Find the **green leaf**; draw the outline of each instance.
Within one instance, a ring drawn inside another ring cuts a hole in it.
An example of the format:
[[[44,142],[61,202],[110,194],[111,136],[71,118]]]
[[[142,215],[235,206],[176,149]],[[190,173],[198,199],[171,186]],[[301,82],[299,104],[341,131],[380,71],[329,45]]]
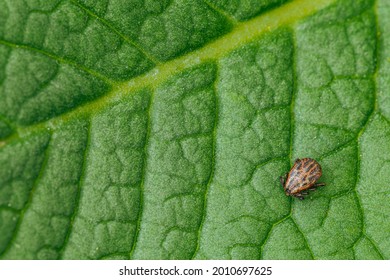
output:
[[[388,179],[390,164],[390,4],[388,0],[290,0],[252,0],[236,1],[214,0],[131,1],[107,0],[72,0],[66,1],[0,0],[0,258],[5,259],[390,259],[390,187]],[[290,170],[294,159],[310,156],[321,163],[325,185],[302,201],[285,195],[278,178]]]

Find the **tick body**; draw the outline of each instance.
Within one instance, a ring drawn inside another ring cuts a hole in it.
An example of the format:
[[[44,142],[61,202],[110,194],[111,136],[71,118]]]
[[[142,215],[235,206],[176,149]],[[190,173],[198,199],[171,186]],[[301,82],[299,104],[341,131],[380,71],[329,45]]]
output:
[[[301,159],[296,159],[293,166],[290,171],[283,176],[280,177],[280,181],[282,185],[287,196],[292,196],[297,197],[302,200],[304,199],[304,196],[308,194],[308,191],[314,191],[317,187],[326,185],[323,183],[316,183],[322,174],[322,170],[319,163],[313,159],[309,158],[303,158]]]

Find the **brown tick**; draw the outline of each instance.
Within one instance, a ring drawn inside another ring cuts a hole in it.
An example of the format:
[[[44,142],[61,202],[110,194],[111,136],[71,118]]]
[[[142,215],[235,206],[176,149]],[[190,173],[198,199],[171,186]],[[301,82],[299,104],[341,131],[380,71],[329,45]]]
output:
[[[315,183],[321,177],[322,173],[321,167],[319,163],[313,159],[309,158],[303,158],[301,159],[296,159],[293,166],[290,171],[283,176],[280,177],[280,181],[282,185],[287,196],[293,196],[303,200],[305,195],[308,195],[308,191],[314,191],[317,187],[326,185],[323,183]]]

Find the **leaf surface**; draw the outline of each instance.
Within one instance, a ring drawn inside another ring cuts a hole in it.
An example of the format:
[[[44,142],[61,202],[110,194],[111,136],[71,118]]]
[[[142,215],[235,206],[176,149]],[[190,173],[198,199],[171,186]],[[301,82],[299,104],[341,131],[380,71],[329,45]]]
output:
[[[316,1],[248,0],[242,1],[206,0],[122,1],[116,0],[22,1],[0,0],[0,258],[5,259],[390,259],[390,186],[387,179],[390,166],[390,5],[387,0],[326,0]],[[321,163],[325,185],[302,201],[286,196],[278,178],[288,172],[295,158],[312,157]]]

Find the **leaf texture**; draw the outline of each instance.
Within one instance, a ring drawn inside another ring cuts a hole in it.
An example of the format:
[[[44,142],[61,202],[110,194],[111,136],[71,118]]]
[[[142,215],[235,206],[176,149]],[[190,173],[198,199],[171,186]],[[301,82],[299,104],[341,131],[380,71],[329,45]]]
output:
[[[390,259],[390,186],[387,179],[390,166],[390,40],[390,3],[385,0],[320,0],[247,0],[241,1],[207,0],[122,1],[116,0],[58,0],[44,1],[0,0],[0,258],[5,259]],[[285,196],[278,177],[287,172],[296,158],[314,157],[322,165],[324,186],[302,201]]]

